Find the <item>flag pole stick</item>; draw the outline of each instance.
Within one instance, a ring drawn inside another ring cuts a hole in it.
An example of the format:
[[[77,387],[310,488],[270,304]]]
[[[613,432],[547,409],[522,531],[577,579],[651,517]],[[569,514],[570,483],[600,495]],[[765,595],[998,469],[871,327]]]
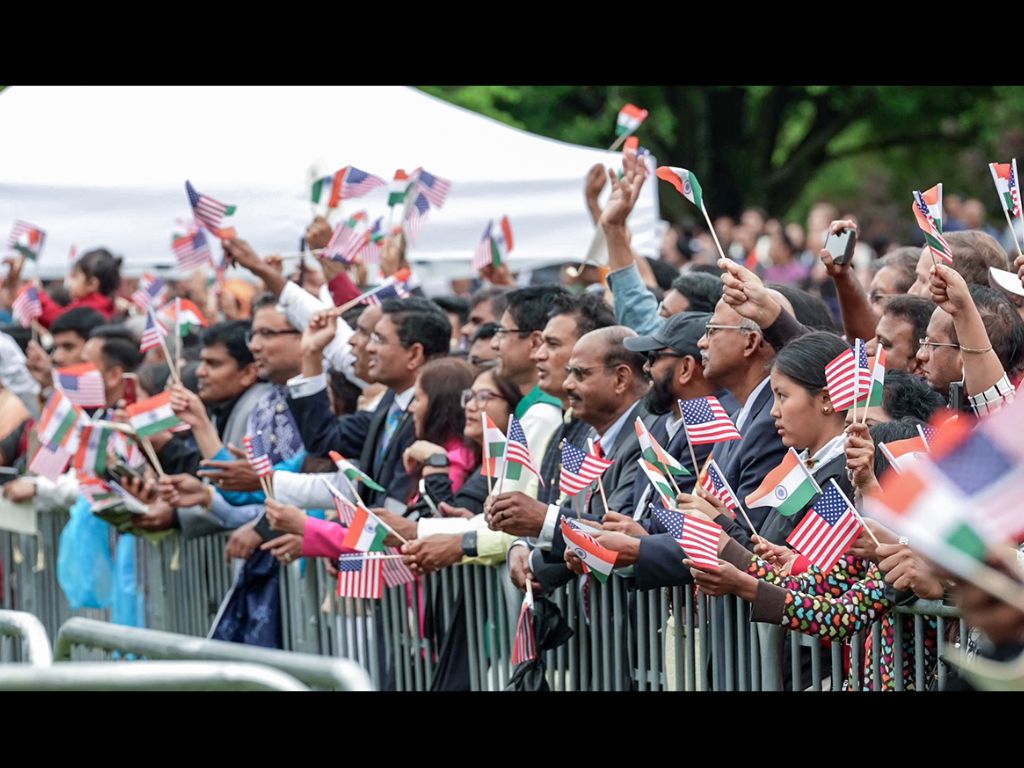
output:
[[[877,547],[882,545],[875,535],[867,525],[865,520],[852,504],[850,507],[854,514],[870,537],[874,542]]]
[[[378,516],[374,514],[373,517],[390,533],[400,540],[403,544],[407,544],[410,542],[408,540],[396,531]]]
[[[719,253],[722,259],[726,259],[723,249],[705,206],[702,197],[701,202],[701,211],[708,225],[710,233],[713,238]]]
[[[147,455],[161,479],[165,478],[166,474],[163,469],[161,464],[151,443],[149,437],[143,437],[140,442]]]
[[[491,475],[491,459],[488,440],[487,439],[487,419],[485,411],[481,411],[481,419],[483,430],[483,438],[484,460],[487,471],[485,475],[487,479],[488,496],[492,495],[493,487],[493,481]]]
[[[607,151],[616,151],[621,144],[633,133],[626,133],[619,136],[612,144]]]
[[[176,360],[172,359],[165,337],[159,333],[159,327],[157,332],[162,350],[166,359],[172,379],[174,384],[182,384],[181,378],[177,368]],[[155,314],[153,316],[155,321],[160,322],[156,319]]]
[[[1024,252],[1022,252],[1021,245],[1017,238],[1015,229],[1014,228],[1009,213],[1004,206],[1001,205],[1005,217],[1017,251],[1019,256],[1024,256]]]
[[[683,423],[684,433],[686,437],[687,447],[688,447],[692,462],[692,466],[696,469],[698,465],[693,446],[691,441],[689,437],[688,430],[684,419]],[[699,485],[699,474],[697,479]]]
[[[605,513],[606,516],[609,512],[609,508],[606,495],[601,476],[598,476],[597,480],[600,494],[602,501]]]

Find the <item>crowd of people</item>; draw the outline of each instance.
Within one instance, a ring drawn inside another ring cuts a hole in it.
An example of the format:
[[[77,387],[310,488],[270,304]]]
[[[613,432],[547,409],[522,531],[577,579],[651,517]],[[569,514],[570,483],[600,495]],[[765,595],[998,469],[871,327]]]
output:
[[[47,510],[91,507],[80,476],[72,467],[52,479],[28,470],[39,447],[36,426],[64,368],[86,362],[102,376],[104,405],[89,409],[92,419],[124,424],[127,406],[164,392],[183,427],[151,435],[152,457],[128,440],[110,444],[108,462],[122,488],[145,507],[119,535],[176,531],[185,539],[229,532],[224,557],[245,562],[242,578],[271,582],[297,558],[324,558],[332,575],[353,547],[352,520],[339,519],[336,492],[370,511],[387,533],[384,543],[416,577],[468,563],[503,568],[509,587],[541,597],[574,579],[589,585],[590,569],[566,538],[564,521],[573,520],[614,557],[614,574],[636,591],[683,586],[712,595],[735,594],[750,604],[749,618],[839,642],[880,621],[882,643],[847,675],[872,688],[871,657],[881,658],[882,688],[893,689],[898,668],[913,688],[916,654],[934,671],[937,627],[928,620],[923,644],[914,640],[913,621],[893,609],[920,599],[952,601],[972,625],[971,651],[1005,659],[1024,649],[1024,613],[915,548],[914,541],[868,514],[852,544],[826,569],[786,543],[819,498],[809,499],[797,510],[752,505],[739,515],[704,483],[710,461],[740,503],[755,493],[793,450],[820,490],[835,485],[861,511],[893,471],[879,444],[911,439],[949,418],[999,420],[1024,375],[1024,309],[1019,297],[990,286],[989,268],[1024,272],[1024,259],[1001,243],[969,200],[945,220],[952,264],[937,263],[927,246],[859,242],[851,262],[840,263],[822,246],[827,232],[857,231],[857,224],[826,203],[814,207],[805,231],[750,210],[738,222],[723,216],[713,222],[726,259],[707,232],[673,226],[658,258],[641,257],[631,249],[628,217],[648,174],[628,151],[620,175],[596,165],[584,182],[585,203],[607,242],[608,264],[562,269],[558,283],[517,285],[513,263],[485,268],[474,292],[470,281],[454,281],[452,295],[363,300],[365,271],[327,259],[289,271],[278,256],[261,257],[239,236],[220,243],[239,278],[168,280],[167,302],[178,296],[202,311],[204,327],[184,329],[180,341],[140,352],[147,315],[132,303],[138,280],[122,278],[122,260],[103,248],[86,252],[74,264],[66,284],[40,285],[37,331],[10,324],[0,338],[0,465],[18,471],[0,476],[5,498]],[[655,503],[661,493],[637,460],[646,457],[640,424],[682,468],[672,476],[674,510],[720,526],[717,568],[695,561]],[[882,397],[859,414],[834,406],[825,369],[857,339],[885,366]],[[681,402],[716,397],[741,439],[697,444],[689,439]],[[215,637],[279,647],[281,622],[258,620],[242,608],[218,627]],[[612,463],[580,493],[566,493],[562,479],[567,445]],[[490,427],[509,437],[520,430],[535,472],[494,471]],[[383,278],[407,268],[400,234],[388,237],[380,260]],[[23,260],[11,260],[0,301],[8,309],[26,281]],[[273,471],[266,484],[246,453],[246,438],[261,435]],[[304,233],[310,250],[323,249],[333,231],[326,218],[316,217]],[[1009,538],[1004,552],[988,552],[989,565],[1020,583]]]

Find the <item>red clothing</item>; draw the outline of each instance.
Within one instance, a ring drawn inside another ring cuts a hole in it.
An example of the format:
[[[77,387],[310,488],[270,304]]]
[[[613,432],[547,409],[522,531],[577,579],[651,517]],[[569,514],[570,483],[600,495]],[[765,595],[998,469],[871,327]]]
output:
[[[359,289],[344,270],[327,284],[335,306],[342,306],[353,299],[360,295]]]
[[[93,309],[103,315],[104,319],[109,321],[115,313],[115,306],[114,301],[111,297],[97,293],[90,294],[80,299],[74,300],[65,307],[60,307],[45,291],[39,290],[39,296],[43,311],[38,321],[44,328],[49,329],[55,319],[67,311],[79,307],[85,307]]]

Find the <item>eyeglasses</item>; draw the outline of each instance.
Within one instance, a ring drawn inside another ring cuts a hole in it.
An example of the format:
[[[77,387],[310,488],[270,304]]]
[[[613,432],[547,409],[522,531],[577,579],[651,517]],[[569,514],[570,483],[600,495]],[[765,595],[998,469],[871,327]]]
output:
[[[931,349],[938,347],[948,347],[957,349],[961,349],[959,344],[934,342],[926,337],[918,340],[919,346]]]
[[[461,397],[461,405],[464,409],[472,402],[477,401],[481,406],[485,406],[492,399],[506,400],[506,398],[499,394],[490,390],[484,389],[477,391],[470,389],[462,390]]]
[[[686,355],[664,350],[646,352],[646,357],[650,364],[653,365],[660,359],[664,357],[682,358]]]
[[[525,330],[516,328],[507,328],[499,327],[494,330],[494,335],[500,336],[511,333],[516,333],[522,335],[526,335],[532,333],[532,331]]]
[[[245,338],[247,345],[251,345],[254,339],[261,338],[268,340],[278,336],[285,335],[300,334],[301,332],[295,329],[276,330],[268,329],[256,329],[245,332]]]
[[[713,335],[715,331],[724,330],[753,331],[750,328],[742,325],[732,325],[708,323],[705,327],[705,335],[709,338]]]
[[[497,358],[490,358],[486,359],[475,356],[469,356],[466,361],[473,367],[482,370],[489,370],[497,366]]]

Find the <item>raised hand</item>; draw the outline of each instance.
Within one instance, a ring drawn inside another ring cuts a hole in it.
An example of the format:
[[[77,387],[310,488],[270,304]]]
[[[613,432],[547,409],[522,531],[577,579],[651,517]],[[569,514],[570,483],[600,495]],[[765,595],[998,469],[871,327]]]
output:
[[[757,275],[731,259],[719,259],[718,266],[724,270],[721,278],[724,286],[722,299],[740,315],[754,321],[760,328],[766,328],[776,320],[783,308],[768,293],[762,281]]]
[[[966,282],[962,276],[949,266],[942,264],[932,266],[929,288],[933,302],[954,318],[973,302]]]
[[[842,264],[835,264],[832,254],[826,249],[822,248],[819,252],[819,257],[825,267],[827,273],[831,278],[849,272],[852,266],[849,262]],[[838,234],[845,230],[852,230],[855,242],[857,235],[857,228],[856,223],[852,220],[837,220],[830,223],[829,232],[833,234]]]
[[[623,155],[623,175],[620,180],[613,169],[608,169],[608,177],[611,184],[612,194],[601,214],[600,223],[604,228],[625,226],[627,218],[632,211],[638,198],[646,176],[646,166],[637,159],[635,151],[627,150]]]

